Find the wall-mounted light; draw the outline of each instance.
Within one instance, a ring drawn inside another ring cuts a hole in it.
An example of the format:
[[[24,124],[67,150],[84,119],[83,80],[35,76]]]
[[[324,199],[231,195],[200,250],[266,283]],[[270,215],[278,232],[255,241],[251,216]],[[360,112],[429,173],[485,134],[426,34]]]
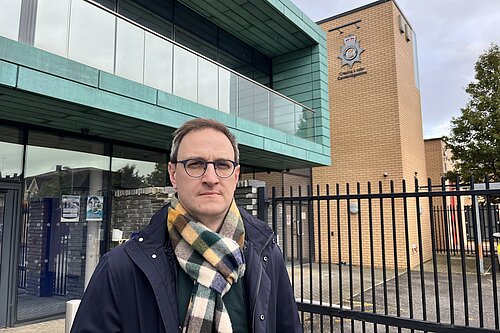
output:
[[[384,172],[383,175],[385,178],[388,177],[388,172]]]
[[[407,42],[409,42],[411,39],[410,34],[410,30],[407,24],[405,24],[405,37]]]
[[[403,19],[401,15],[399,15],[398,18],[399,27],[400,33],[404,33],[405,31],[404,23]]]
[[[350,213],[353,214],[358,214],[359,210],[358,203],[356,202],[351,202],[349,208]]]

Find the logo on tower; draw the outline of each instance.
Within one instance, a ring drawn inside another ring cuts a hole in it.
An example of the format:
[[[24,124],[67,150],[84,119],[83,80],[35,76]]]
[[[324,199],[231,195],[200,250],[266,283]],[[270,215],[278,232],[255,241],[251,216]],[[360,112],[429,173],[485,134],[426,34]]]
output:
[[[340,56],[338,56],[342,62],[342,66],[347,65],[351,68],[355,62],[361,62],[360,55],[364,50],[364,49],[360,47],[359,41],[357,41],[354,35],[351,34],[344,38],[344,45],[341,46],[340,51]]]

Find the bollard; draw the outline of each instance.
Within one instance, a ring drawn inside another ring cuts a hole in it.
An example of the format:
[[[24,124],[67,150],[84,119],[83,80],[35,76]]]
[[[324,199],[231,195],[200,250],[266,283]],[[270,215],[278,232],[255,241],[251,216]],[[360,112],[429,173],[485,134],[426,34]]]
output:
[[[69,333],[71,329],[76,313],[80,304],[81,300],[75,299],[76,300],[71,300],[66,302],[66,308],[65,329],[65,333]]]

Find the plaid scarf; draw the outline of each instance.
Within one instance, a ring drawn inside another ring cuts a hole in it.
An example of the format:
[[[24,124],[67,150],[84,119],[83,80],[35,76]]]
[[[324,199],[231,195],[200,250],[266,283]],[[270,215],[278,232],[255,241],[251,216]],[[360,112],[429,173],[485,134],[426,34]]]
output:
[[[242,251],[245,235],[244,225],[238,209],[234,201],[232,202],[219,233],[214,232],[199,222],[193,220],[178,200],[174,198],[169,209],[167,222],[168,230],[176,256],[181,267],[195,282],[192,292],[182,332],[232,332],[232,327],[230,319],[222,298],[229,290],[233,284],[243,277],[245,270],[244,256]]]

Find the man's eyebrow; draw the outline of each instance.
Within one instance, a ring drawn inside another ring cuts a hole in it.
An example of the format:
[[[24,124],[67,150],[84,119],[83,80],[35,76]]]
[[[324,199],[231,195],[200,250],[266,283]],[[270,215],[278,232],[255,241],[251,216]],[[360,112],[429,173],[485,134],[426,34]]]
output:
[[[208,160],[200,156],[194,155],[189,155],[186,157],[178,160],[198,159],[201,160],[208,161]],[[227,157],[221,157],[213,159],[214,161],[217,160],[232,160],[231,158]]]

